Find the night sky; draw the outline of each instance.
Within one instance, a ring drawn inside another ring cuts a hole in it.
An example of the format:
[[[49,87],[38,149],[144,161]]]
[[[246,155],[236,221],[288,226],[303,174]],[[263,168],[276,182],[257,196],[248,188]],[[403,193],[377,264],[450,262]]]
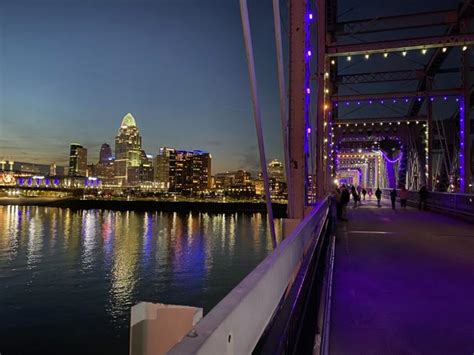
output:
[[[211,152],[213,157],[213,173],[236,168],[258,169],[258,158],[238,0],[29,0],[1,0],[0,6],[0,156],[20,161],[67,164],[69,143],[78,142],[89,148],[89,162],[97,162],[100,145],[106,141],[112,146],[122,118],[128,112],[132,113],[142,134],[145,152],[155,155],[161,145],[185,149],[202,149]],[[249,0],[257,68],[258,81],[268,159],[282,157],[272,11],[271,0]],[[416,1],[408,0],[384,3],[384,8],[373,6],[381,1],[347,1],[340,1],[341,11],[348,10],[340,20],[453,8],[458,1],[444,0]]]

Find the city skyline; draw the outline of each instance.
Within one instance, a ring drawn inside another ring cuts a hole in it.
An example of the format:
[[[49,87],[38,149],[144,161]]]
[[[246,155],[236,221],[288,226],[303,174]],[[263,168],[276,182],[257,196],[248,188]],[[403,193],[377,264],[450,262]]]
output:
[[[224,171],[241,168],[255,172],[259,167],[238,1],[183,1],[119,0],[94,2],[82,0],[22,1],[0,1],[2,25],[0,59],[0,155],[21,161],[32,161],[48,164],[53,161],[60,165],[67,165],[69,142],[78,142],[89,149],[91,160],[97,160],[102,143],[113,144],[115,122],[127,112],[133,112],[143,132],[144,149],[155,156],[161,146],[175,146],[184,149],[198,148],[213,152],[215,171]],[[253,40],[267,157],[283,160],[280,125],[272,11],[272,2],[249,1],[249,10],[253,27]],[[344,17],[364,17],[376,12],[371,0],[355,6],[353,0],[344,0],[345,7],[353,7]],[[384,14],[398,13],[400,8],[410,11],[420,10],[423,6],[416,2],[405,0],[385,5]],[[432,0],[432,10],[450,8],[453,1]],[[282,6],[283,27],[287,27],[286,7]],[[284,50],[287,54],[287,37],[283,36]]]
[[[59,165],[67,165],[69,142],[77,142],[89,149],[89,159],[96,161],[102,143],[114,144],[116,121],[129,111],[134,114],[143,133],[144,149],[155,156],[162,145],[213,151],[216,172],[239,168],[254,170],[258,167],[258,157],[247,75],[238,2],[136,1],[94,2],[71,0],[42,3],[23,1],[13,3],[1,2],[3,23],[0,80],[0,155],[23,161],[34,161],[48,164],[53,160]],[[261,24],[254,35],[254,44],[260,48],[257,61],[259,67],[260,89],[268,156],[282,159],[282,147],[279,126],[278,89],[275,64],[271,4],[254,3],[251,9]],[[199,11],[203,16],[195,16]]]
[[[65,148],[64,153],[65,158],[62,160],[57,160],[34,161],[36,162],[17,159],[13,156],[0,155],[0,159],[10,160],[15,162],[27,163],[39,165],[49,165],[54,164],[65,169],[65,174],[70,169],[71,159],[71,149],[76,149],[77,145],[80,149],[84,149],[87,165],[96,165],[102,162],[101,155],[105,146],[111,147],[108,141],[103,141],[97,150],[92,150],[87,146],[78,141],[76,141],[71,143]],[[229,166],[226,170],[212,171],[212,174],[227,173],[242,170],[246,170],[256,175],[260,170],[260,166],[253,170],[240,166]],[[149,157],[156,158],[160,153],[163,148],[168,148],[168,146],[160,145],[156,152],[149,152],[145,151]],[[202,151],[210,153],[208,149],[190,148],[185,149],[172,145],[176,150],[187,151]],[[129,112],[123,116],[120,120],[121,121],[125,120],[130,117],[135,121],[132,123],[138,127],[141,125],[137,124],[133,115]],[[280,158],[271,157],[267,157],[267,163],[270,164],[275,161],[280,161]],[[112,158],[116,159],[116,152],[111,150]],[[144,142],[142,146],[146,146]],[[117,137],[112,140],[115,141]]]

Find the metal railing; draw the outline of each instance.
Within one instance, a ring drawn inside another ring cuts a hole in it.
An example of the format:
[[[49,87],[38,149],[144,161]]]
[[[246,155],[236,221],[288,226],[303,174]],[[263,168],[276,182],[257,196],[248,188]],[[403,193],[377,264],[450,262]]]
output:
[[[474,195],[470,194],[465,194],[441,192],[429,192],[426,201],[426,207],[430,210],[442,212],[447,212],[460,215],[463,217],[471,218],[474,223]],[[419,202],[419,193],[416,191],[409,191],[408,203],[414,206],[418,206]],[[389,198],[391,189],[383,189],[383,193],[384,197]]]
[[[292,333],[288,331],[288,324],[294,324],[295,320],[291,312],[280,313],[285,309],[292,310],[287,304],[294,305],[296,295],[307,289],[308,282],[313,283],[313,277],[305,278],[305,275],[316,275],[320,279],[322,259],[329,259],[321,250],[322,245],[333,245],[323,240],[327,234],[331,203],[329,197],[316,205],[308,215],[300,222],[289,236],[283,240],[275,251],[267,257],[203,318],[183,340],[171,349],[170,354],[246,354],[251,353],[262,339],[259,347],[264,349],[268,344],[272,344],[272,349],[285,349],[275,339],[275,323],[284,324],[278,333],[287,340]],[[278,320],[278,314],[284,314],[285,321]],[[317,287],[322,290],[321,294],[327,294],[326,287]],[[316,256],[318,261],[314,266],[311,261]],[[300,308],[307,309],[306,302]]]

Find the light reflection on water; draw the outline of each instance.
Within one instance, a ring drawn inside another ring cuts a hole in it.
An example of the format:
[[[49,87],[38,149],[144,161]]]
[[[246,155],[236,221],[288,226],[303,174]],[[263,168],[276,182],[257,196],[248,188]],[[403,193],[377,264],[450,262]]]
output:
[[[95,210],[79,211],[40,207],[0,206],[0,319],[11,319],[10,323],[0,321],[0,352],[11,353],[51,353],[51,348],[60,353],[62,348],[69,353],[128,353],[128,329],[130,306],[141,300],[199,306],[208,311],[271,251],[271,241],[264,214],[209,214],[205,213],[121,212]],[[282,221],[276,220],[277,236],[281,237]],[[20,341],[27,333],[30,342]],[[95,344],[93,351],[87,344]]]

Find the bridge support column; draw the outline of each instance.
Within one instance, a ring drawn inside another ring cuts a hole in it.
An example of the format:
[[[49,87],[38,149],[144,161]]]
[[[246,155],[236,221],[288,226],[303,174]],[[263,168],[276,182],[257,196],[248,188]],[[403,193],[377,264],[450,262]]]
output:
[[[328,189],[329,161],[328,153],[325,148],[325,144],[324,140],[328,137],[326,131],[329,127],[326,121],[325,90],[325,81],[329,80],[326,76],[326,0],[320,0],[316,2],[317,4],[317,12],[316,16],[317,20],[317,71],[316,75],[317,95],[316,118],[317,139],[316,146],[316,173],[317,179],[316,184],[317,198],[320,199],[324,197]]]
[[[308,75],[306,67],[306,20],[306,16],[307,0],[302,1],[290,1],[289,4],[290,21],[289,88],[290,95],[289,100],[289,120],[288,124],[289,138],[289,158],[290,168],[289,170],[291,185],[288,186],[289,195],[293,198],[289,201],[288,212],[288,217],[294,219],[300,219],[304,217],[304,213],[306,202],[306,166],[305,151],[306,133],[305,120],[308,113],[306,102],[307,98],[306,85],[306,76]]]

